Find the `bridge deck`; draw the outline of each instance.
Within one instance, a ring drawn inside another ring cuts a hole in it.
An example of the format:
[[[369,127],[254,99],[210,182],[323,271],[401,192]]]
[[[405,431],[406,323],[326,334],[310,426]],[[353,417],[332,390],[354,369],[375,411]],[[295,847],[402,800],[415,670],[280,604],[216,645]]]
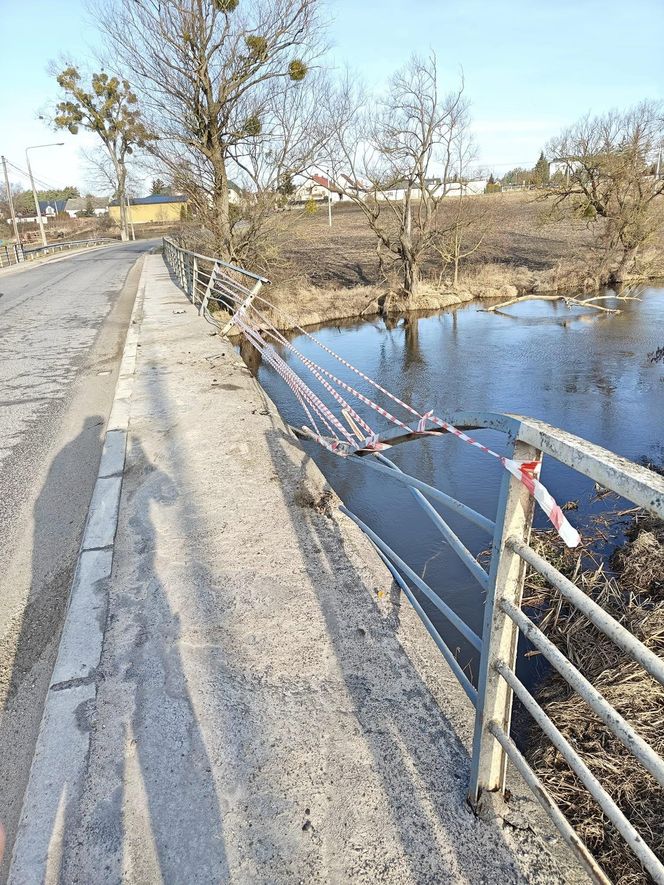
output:
[[[130,411],[127,453],[111,577],[95,586],[109,595],[100,660],[87,678],[58,683],[48,697],[51,713],[72,692],[74,720],[46,716],[31,777],[10,881],[188,882],[570,882],[583,880],[530,831],[476,820],[464,802],[469,775],[470,704],[412,611],[400,598],[361,532],[325,503],[322,478],[290,435],[230,345],[213,336],[171,280],[160,256],[149,256],[144,271],[144,301]],[[73,774],[54,776],[54,763],[74,747],[68,727],[84,745],[83,765]],[[534,799],[520,811],[530,821]]]

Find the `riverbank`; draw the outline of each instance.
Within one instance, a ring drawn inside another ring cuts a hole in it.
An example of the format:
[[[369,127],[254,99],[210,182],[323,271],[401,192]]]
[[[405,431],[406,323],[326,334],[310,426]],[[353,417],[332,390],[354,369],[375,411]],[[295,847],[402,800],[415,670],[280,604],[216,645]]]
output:
[[[631,514],[625,528],[626,540],[612,555],[610,568],[593,554],[593,546],[620,517],[604,517],[594,538],[588,533],[582,551],[566,550],[552,532],[535,533],[534,546],[652,651],[664,657],[664,522],[642,510]],[[637,731],[656,753],[664,757],[664,733],[661,713],[664,708],[664,688],[573,607],[560,598],[536,572],[528,571],[524,604],[540,612],[539,627]],[[635,760],[631,753],[588,708],[579,695],[570,691],[568,683],[553,670],[544,679],[537,692],[538,702],[607,790],[625,816],[639,828],[653,852],[664,862],[664,833],[661,826],[664,790]],[[534,770],[591,851],[616,885],[635,885],[652,881],[611,823],[596,811],[598,806],[542,732],[533,724],[526,741],[526,754]]]
[[[557,276],[548,273],[534,276],[526,272],[511,272],[503,269],[482,268],[471,278],[466,279],[457,287],[423,283],[416,294],[409,297],[379,286],[360,286],[336,289],[315,287],[302,282],[265,287],[255,302],[256,307],[275,328],[285,331],[353,320],[361,320],[379,316],[393,319],[442,311],[475,302],[488,301],[494,308],[502,302],[511,302],[519,297],[528,302],[528,297],[559,295],[562,305],[568,297],[580,300],[594,292],[606,291],[586,280],[587,285],[578,277],[574,286],[572,275],[561,273]],[[238,338],[238,332],[232,328],[228,336]],[[611,310],[620,310],[619,299]],[[222,311],[226,321],[231,316]]]
[[[417,294],[407,299],[397,293],[378,286],[362,286],[345,289],[321,289],[302,283],[290,285],[283,284],[264,289],[261,295],[269,301],[269,305],[257,301],[256,305],[276,328],[286,331],[298,326],[305,327],[345,320],[357,320],[378,316],[400,316],[410,313],[433,312],[468,303],[479,298],[492,299],[510,299],[519,294],[514,286],[503,284],[496,287],[475,286],[449,290],[424,283]]]

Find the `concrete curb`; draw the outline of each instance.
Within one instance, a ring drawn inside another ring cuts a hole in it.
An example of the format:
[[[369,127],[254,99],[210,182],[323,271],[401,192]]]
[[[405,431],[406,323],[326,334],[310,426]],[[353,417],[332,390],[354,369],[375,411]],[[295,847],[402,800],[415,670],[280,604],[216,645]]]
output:
[[[59,881],[59,861],[65,823],[75,812],[84,783],[97,690],[98,668],[101,657],[107,609],[107,582],[111,574],[121,492],[139,333],[139,323],[145,291],[145,267],[144,263],[128,329],[111,412],[107,425],[98,475],[90,504],[54,670],[52,675],[23,804],[8,877],[8,885],[26,885]]]

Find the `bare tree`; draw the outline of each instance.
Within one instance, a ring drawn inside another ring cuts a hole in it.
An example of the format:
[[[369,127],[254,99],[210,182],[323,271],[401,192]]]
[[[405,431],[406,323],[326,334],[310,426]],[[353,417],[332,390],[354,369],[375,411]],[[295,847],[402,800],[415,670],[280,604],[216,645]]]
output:
[[[454,141],[453,166],[455,170],[453,182],[450,186],[445,203],[441,208],[432,240],[433,249],[443,261],[443,272],[451,266],[453,286],[458,286],[460,266],[480,248],[489,230],[491,219],[488,202],[480,196],[470,192],[468,186],[468,174],[470,167],[476,156],[474,143],[469,133],[460,131]],[[480,178],[481,174],[477,172],[475,177]]]
[[[295,94],[313,81],[311,68],[321,48],[320,0],[257,0],[250,4],[238,4],[238,0],[98,0],[98,18],[112,49],[129,69],[157,139],[150,149],[170,175],[175,186],[189,195],[197,215],[211,231],[216,252],[226,260],[241,260],[248,240],[247,226],[238,222],[239,207],[232,207],[228,189],[233,175],[242,172],[255,182],[259,176],[247,158],[276,151],[274,162],[302,162],[285,146],[295,125],[279,116],[281,102],[296,108]],[[260,199],[265,201],[265,187]]]
[[[333,171],[337,187],[361,209],[377,239],[377,249],[381,267],[386,260],[398,266],[406,296],[410,296],[417,291],[423,258],[433,247],[442,203],[449,191],[455,172],[455,160],[459,155],[459,142],[466,136],[469,124],[468,104],[464,96],[463,81],[447,94],[440,94],[436,57],[433,53],[425,59],[414,55],[407,65],[392,77],[386,93],[376,101],[368,98],[355,88],[349,78],[330,106],[330,116],[335,123],[328,164]]]
[[[118,199],[118,185],[117,180],[112,162],[106,151],[101,147],[96,148],[80,149],[80,155],[84,163],[85,171],[85,182],[92,192],[110,196],[113,199]],[[132,165],[126,164],[124,185],[125,196],[124,200],[125,206],[128,198],[135,195],[140,195],[142,180],[134,162]]]
[[[450,196],[445,207],[446,211],[438,226],[437,233],[433,240],[433,248],[443,261],[444,269],[451,266],[453,286],[458,286],[461,265],[480,249],[489,231],[491,220],[486,201],[480,196],[469,195],[461,182],[456,193]]]
[[[661,212],[657,211],[656,201],[664,192],[664,180],[652,174],[652,163],[664,144],[664,109],[661,103],[646,101],[624,112],[612,111],[602,116],[586,116],[549,143],[547,153],[561,168],[553,178],[545,198],[551,200],[556,210],[566,206],[578,217],[585,219],[596,232],[596,243],[601,253],[599,275],[600,282],[619,282],[635,271],[641,254],[661,224]]]

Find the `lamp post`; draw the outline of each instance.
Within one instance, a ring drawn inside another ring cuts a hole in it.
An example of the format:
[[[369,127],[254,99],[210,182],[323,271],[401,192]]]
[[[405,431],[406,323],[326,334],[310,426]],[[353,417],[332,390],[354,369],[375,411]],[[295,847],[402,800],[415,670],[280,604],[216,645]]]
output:
[[[30,150],[54,146],[63,146],[65,143],[51,143],[47,144],[37,145],[27,147],[25,151],[27,167],[33,194],[38,222],[43,246],[48,246],[45,233],[43,220],[40,209],[36,190],[31,168],[28,153]]]

